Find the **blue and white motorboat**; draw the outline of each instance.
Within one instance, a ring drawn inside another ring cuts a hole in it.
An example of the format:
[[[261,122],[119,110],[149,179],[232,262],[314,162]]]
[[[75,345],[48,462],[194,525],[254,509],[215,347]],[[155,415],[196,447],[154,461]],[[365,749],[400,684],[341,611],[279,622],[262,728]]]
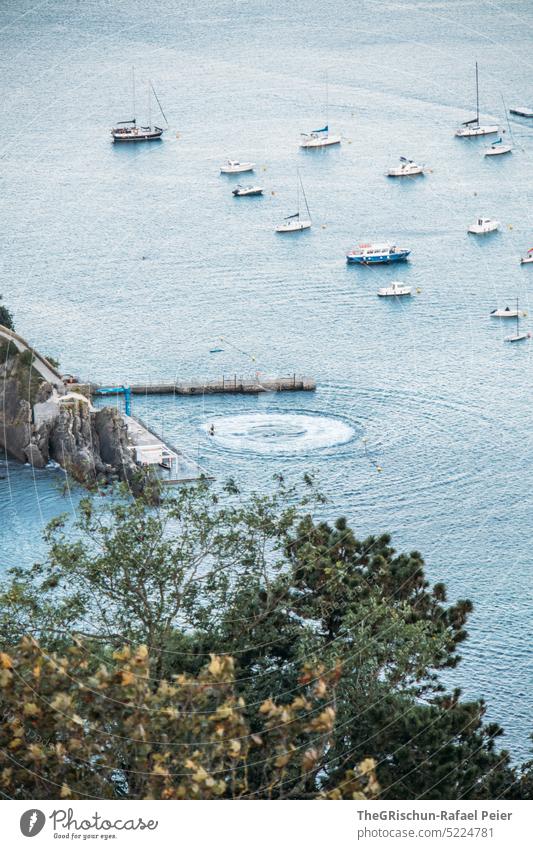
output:
[[[346,259],[348,263],[364,264],[387,263],[402,261],[407,259],[411,251],[389,243],[377,244],[369,243],[367,244],[361,244],[356,248],[346,254]]]

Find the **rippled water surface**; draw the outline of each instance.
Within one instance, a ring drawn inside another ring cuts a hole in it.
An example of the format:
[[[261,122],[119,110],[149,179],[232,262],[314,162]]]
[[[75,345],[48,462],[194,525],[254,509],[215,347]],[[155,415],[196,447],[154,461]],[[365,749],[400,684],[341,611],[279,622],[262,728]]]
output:
[[[519,266],[518,257],[533,244],[533,122],[514,120],[515,151],[510,157],[482,158],[488,140],[455,140],[453,130],[474,106],[473,62],[480,61],[481,103],[485,118],[502,119],[503,103],[533,105],[533,12],[526,2],[292,2],[164,2],[57,2],[38,5],[14,1],[0,11],[2,136],[0,144],[2,293],[15,313],[18,330],[71,373],[111,383],[255,373],[311,375],[318,383],[317,393],[265,394],[257,397],[135,398],[136,412],[220,478],[232,475],[247,488],[268,486],[274,472],[296,477],[313,468],[331,500],[331,514],[345,513],[360,534],[391,530],[397,547],[423,551],[431,578],[446,581],[451,598],[470,597],[476,602],[463,662],[454,675],[468,694],[486,696],[490,716],[508,726],[514,753],[527,755],[532,702],[532,389],[532,341],[513,347],[502,342],[510,327],[489,318],[490,310],[519,298],[524,309],[533,313],[533,266]],[[38,472],[11,462],[0,467],[2,565],[29,563],[43,552],[39,536],[46,521],[61,511],[74,511],[79,492],[64,491],[61,471]],[[172,127],[160,145],[124,147],[110,145],[111,122],[129,117],[131,63],[137,68],[139,117],[145,121],[145,80],[152,78]],[[401,268],[347,268],[344,251],[360,241],[390,239],[413,250],[411,261]],[[252,160],[265,195],[254,199],[232,198],[233,179],[219,176],[219,166],[228,156]],[[298,151],[298,132],[325,123],[325,73],[329,75],[329,123],[344,138],[341,147],[313,153]],[[298,165],[309,201],[314,228],[293,238],[276,236],[273,227],[294,210]],[[387,180],[383,172],[403,154],[427,163],[428,175],[404,182]],[[501,231],[484,240],[466,236],[466,228],[479,214],[499,218]],[[397,279],[413,287],[414,297],[400,302],[377,298],[376,289]]]

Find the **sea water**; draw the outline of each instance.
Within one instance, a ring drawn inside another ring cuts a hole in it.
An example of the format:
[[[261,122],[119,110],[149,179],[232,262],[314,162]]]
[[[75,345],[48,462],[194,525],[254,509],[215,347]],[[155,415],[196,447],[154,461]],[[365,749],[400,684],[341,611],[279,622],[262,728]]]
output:
[[[358,535],[390,531],[396,548],[423,551],[430,580],[445,580],[451,599],[470,597],[475,604],[462,664],[449,679],[488,701],[490,717],[509,729],[504,741],[518,758],[528,756],[531,708],[532,563],[532,343],[504,344],[510,325],[489,318],[491,309],[519,301],[525,311],[533,309],[533,266],[519,266],[519,258],[533,243],[533,123],[513,118],[514,153],[505,157],[482,157],[492,138],[459,141],[453,131],[475,108],[474,62],[479,60],[482,119],[503,120],[503,103],[533,106],[533,11],[528,3],[436,2],[247,2],[200,0],[193,4],[138,0],[31,3],[27,0],[1,9],[1,291],[15,316],[17,329],[43,353],[57,357],[64,371],[106,384],[242,375],[307,374],[318,381],[316,393],[267,393],[256,396],[135,397],[133,410],[222,481],[231,475],[247,490],[269,488],[274,473],[295,480],[312,470],[329,499],[328,516],[346,515]],[[39,537],[47,521],[62,511],[74,514],[81,490],[68,486],[59,470],[36,471],[11,461],[0,468],[0,541],[3,567],[29,564],[45,553]],[[171,127],[160,144],[113,146],[109,131],[114,122],[131,118],[131,65],[135,66],[138,121],[148,121],[147,80],[151,78]],[[408,264],[388,267],[346,267],[345,250],[369,241],[390,240],[413,251]],[[294,237],[275,235],[275,226],[296,210],[297,167],[309,202],[314,227]],[[322,151],[299,151],[299,134],[325,125],[342,134],[342,145]],[[383,176],[402,154],[427,164],[422,178],[392,180]],[[218,172],[227,157],[255,162],[255,174],[228,179]],[[466,234],[467,227],[480,215],[499,219],[500,232],[481,239]],[[379,299],[375,292],[397,279],[412,287],[411,299]],[[236,182],[262,184],[261,198],[233,198]]]

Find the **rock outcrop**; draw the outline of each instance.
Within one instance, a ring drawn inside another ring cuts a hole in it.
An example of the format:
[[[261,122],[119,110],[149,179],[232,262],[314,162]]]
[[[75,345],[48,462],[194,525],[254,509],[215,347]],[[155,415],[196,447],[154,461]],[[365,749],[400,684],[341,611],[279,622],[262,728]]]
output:
[[[68,391],[60,379],[51,384],[33,366],[32,352],[20,350],[5,342],[0,345],[0,444],[10,455],[37,468],[42,468],[53,459],[78,481],[89,486],[99,481],[116,479],[131,480],[138,471],[131,453],[123,420],[117,411],[111,408],[94,409],[87,397],[75,391]]]

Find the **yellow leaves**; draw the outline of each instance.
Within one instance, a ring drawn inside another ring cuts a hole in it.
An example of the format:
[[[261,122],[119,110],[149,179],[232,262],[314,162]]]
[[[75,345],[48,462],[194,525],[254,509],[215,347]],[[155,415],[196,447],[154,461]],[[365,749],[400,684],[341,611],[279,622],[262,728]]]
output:
[[[277,756],[274,762],[275,766],[279,769],[284,768],[289,762],[291,760],[292,754],[291,752],[286,752]]]
[[[123,686],[129,686],[134,684],[136,680],[135,675],[130,671],[126,669],[121,671],[120,675],[121,675],[120,681]]]
[[[235,758],[239,757],[241,750],[241,745],[240,741],[236,740],[231,740],[229,744],[229,753],[230,757]]]
[[[33,761],[38,761],[43,759],[45,754],[42,748],[37,744],[30,744],[27,748],[29,756]]]
[[[60,795],[61,798],[69,798],[72,796],[72,792],[68,784],[67,783],[63,783],[61,788]]]
[[[29,717],[35,717],[41,715],[41,710],[34,702],[24,703],[23,712],[24,716]]]
[[[148,649],[146,645],[140,645],[136,651],[133,659],[135,664],[140,665],[145,664],[148,657]]]
[[[233,658],[226,656],[218,656],[210,653],[210,662],[208,665],[207,670],[210,676],[216,680],[222,680],[226,682],[231,682],[233,678],[234,668],[234,663]]]
[[[312,770],[316,766],[319,756],[319,752],[315,747],[311,747],[305,751],[302,760],[302,772],[306,773]]]
[[[336,715],[334,709],[330,707],[327,707],[316,717],[311,721],[310,726],[313,731],[324,732],[329,732],[333,730]]]
[[[6,653],[0,651],[0,669],[13,669],[13,663],[11,657]]]
[[[8,686],[12,680],[13,674],[9,669],[0,669],[0,687],[4,688]]]
[[[113,654],[113,659],[119,661],[119,662],[129,660],[131,656],[131,651],[129,646],[125,644],[120,650],[116,650]]]
[[[152,773],[154,775],[160,777],[168,778],[170,774],[168,770],[163,766],[160,764],[158,764],[153,768]]]
[[[41,666],[40,664],[36,664],[33,669],[32,672],[34,678],[39,679],[41,675]]]
[[[277,709],[272,699],[269,698],[262,703],[259,709],[259,713],[270,715],[275,712]]]
[[[19,748],[22,744],[22,739],[19,737],[17,737],[10,741],[8,748],[11,750],[15,750]]]
[[[65,693],[58,693],[53,699],[50,704],[50,706],[53,710],[61,712],[68,712],[72,705],[72,697]]]

